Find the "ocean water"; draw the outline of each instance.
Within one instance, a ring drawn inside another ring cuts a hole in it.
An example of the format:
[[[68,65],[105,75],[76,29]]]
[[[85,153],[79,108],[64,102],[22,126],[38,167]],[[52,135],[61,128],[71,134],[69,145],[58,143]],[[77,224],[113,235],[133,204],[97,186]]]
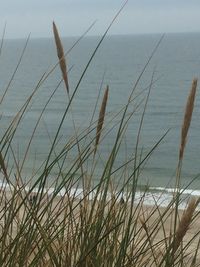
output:
[[[170,131],[142,168],[139,180],[141,187],[147,184],[153,187],[173,187],[175,178],[176,167],[178,162],[178,153],[181,127],[186,100],[193,77],[200,77],[200,34],[166,34],[160,45],[141,78],[134,93],[137,98],[131,103],[129,112],[136,109],[127,129],[115,165],[116,169],[134,154],[137,135],[142,114],[147,90],[153,76],[153,84],[145,115],[139,143],[139,150],[145,156],[168,129]],[[73,102],[71,113],[67,116],[59,135],[56,151],[69,142],[70,138],[74,135],[72,116],[78,133],[87,127],[90,121],[101,85],[103,89],[108,85],[110,89],[107,110],[106,123],[110,121],[110,126],[115,125],[119,118],[113,119],[114,115],[126,105],[128,97],[147,61],[162,35],[108,36],[101,45],[81,82]],[[50,71],[57,61],[54,39],[30,39],[21,63],[10,84],[8,90],[0,107],[1,121],[0,135],[2,136],[9,123],[34,89],[44,73]],[[68,101],[63,82],[54,94],[43,115],[35,134],[23,168],[24,179],[27,180],[45,159]],[[16,133],[12,146],[16,156],[16,161],[22,164],[23,156],[38,118],[46,102],[60,81],[61,77],[59,68],[55,68],[38,90]],[[198,89],[193,116],[186,147],[182,171],[182,185],[186,185],[196,178],[188,188],[200,190],[200,158],[200,125],[199,120],[200,116],[200,95]],[[67,55],[67,61],[69,72],[70,95],[74,90],[78,81],[98,42],[101,37],[84,37]],[[5,40],[0,59],[0,93],[2,97],[15,69],[26,40]],[[113,131],[107,134],[100,147],[101,162],[97,168],[95,179],[98,180],[102,169],[111,150],[116,134],[116,127]],[[78,38],[63,38],[63,44],[66,52],[71,48]],[[10,167],[14,175],[16,171],[12,164],[12,156],[8,155]],[[69,165],[74,161],[74,150],[68,156]],[[131,173],[134,164],[128,164],[127,173]],[[94,116],[94,120],[98,118],[99,102]],[[99,96],[102,98],[103,90]],[[136,108],[140,102],[141,106]]]

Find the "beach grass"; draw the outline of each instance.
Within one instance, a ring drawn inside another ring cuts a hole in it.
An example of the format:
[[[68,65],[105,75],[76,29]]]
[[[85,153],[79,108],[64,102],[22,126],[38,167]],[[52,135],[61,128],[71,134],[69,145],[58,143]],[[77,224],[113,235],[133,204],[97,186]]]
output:
[[[91,114],[92,120],[80,133],[77,129],[73,116],[73,102],[82,80],[114,20],[113,20],[92,53],[74,89],[71,89],[66,56],[57,26],[53,22],[53,30],[58,61],[50,71],[42,75],[33,91],[16,114],[1,137],[0,164],[2,179],[2,184],[0,194],[0,266],[69,266],[73,267],[100,266],[137,266],[200,266],[199,248],[200,238],[198,226],[199,214],[199,198],[189,197],[187,205],[183,208],[183,197],[185,188],[181,188],[181,170],[187,136],[191,122],[197,86],[197,79],[193,80],[185,110],[185,115],[183,120],[176,180],[174,186],[175,192],[165,208],[161,206],[157,198],[151,206],[145,204],[149,196],[148,188],[142,191],[138,198],[138,179],[143,166],[168,133],[167,130],[152,146],[147,153],[143,154],[139,148],[140,136],[151,90],[154,80],[154,73],[142,101],[137,104],[137,96],[135,90],[153,56],[157,50],[163,37],[157,43],[132,89],[125,105],[113,115],[118,119],[116,124],[110,123],[106,110],[112,95],[107,84],[103,96],[101,92],[95,107],[99,112],[97,118]],[[61,79],[60,84],[64,83],[67,99],[66,107],[54,136],[47,135],[51,143],[48,153],[44,159],[37,177],[32,177],[26,182],[23,177],[23,169],[35,132],[44,113],[53,96],[53,93],[45,102],[34,128],[21,162],[18,161],[17,153],[13,147],[16,131],[41,85],[51,74],[58,65],[61,70]],[[124,139],[127,128],[138,107],[143,109],[133,156],[120,165],[116,165],[116,160]],[[56,145],[65,119],[68,114],[72,115],[74,135],[58,152]],[[115,138],[108,158],[104,159],[104,165],[100,173],[96,174],[96,165],[101,159],[101,147],[108,133],[115,130]],[[28,42],[28,39],[12,77],[1,97],[2,104],[15,74],[19,66]],[[67,156],[73,148],[75,152],[73,163],[67,161]],[[55,179],[49,184],[48,177],[54,175]],[[10,167],[9,162],[11,156],[15,166]],[[133,167],[131,172],[127,172],[127,168],[131,163]],[[120,182],[115,180],[116,176],[120,177]],[[152,192],[151,198],[155,197]],[[98,181],[94,177],[98,176]]]

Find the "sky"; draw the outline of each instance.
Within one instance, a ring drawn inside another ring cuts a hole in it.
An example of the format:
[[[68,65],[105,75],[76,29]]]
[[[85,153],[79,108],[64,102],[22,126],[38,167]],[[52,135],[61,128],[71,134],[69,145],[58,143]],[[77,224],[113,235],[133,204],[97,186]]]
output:
[[[52,21],[55,21],[59,30],[61,36],[77,36],[82,34],[95,21],[95,25],[89,33],[89,35],[101,35],[124,2],[123,0],[0,0],[0,35],[6,22],[6,38],[25,38],[30,32],[32,38],[45,37],[52,37]],[[110,30],[108,34],[133,34],[156,33],[181,32],[200,32],[200,0],[129,0]]]

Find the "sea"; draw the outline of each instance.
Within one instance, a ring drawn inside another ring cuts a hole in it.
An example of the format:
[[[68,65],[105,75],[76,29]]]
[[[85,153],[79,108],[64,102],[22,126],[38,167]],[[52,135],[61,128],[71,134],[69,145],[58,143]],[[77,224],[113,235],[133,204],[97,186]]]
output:
[[[134,89],[127,113],[126,120],[131,113],[132,115],[125,130],[114,166],[113,182],[119,183],[123,176],[129,175],[133,172],[134,164],[134,156],[138,133],[140,131],[137,163],[151,153],[139,170],[138,184],[141,188],[147,186],[152,190],[159,190],[169,192],[174,187],[178,160],[181,129],[187,97],[194,77],[200,79],[200,33],[172,33],[163,35],[159,34],[131,35],[116,35],[106,36],[97,51],[93,54],[102,36],[84,36],[80,41],[78,37],[67,37],[62,40],[67,62],[70,96],[74,93],[75,88],[79,84],[68,113],[60,130],[53,155],[54,156],[76,136],[87,132],[87,142],[91,141],[95,134],[95,129],[89,133],[88,127],[93,119],[92,130],[96,124],[104,91],[107,85],[109,86],[109,95],[106,109],[105,128],[102,133],[101,140],[96,158],[99,162],[96,167],[93,179],[98,182],[114,143],[124,108],[127,104],[132,91]],[[11,175],[16,176],[17,171],[16,164],[22,167],[23,180],[27,181],[33,176],[39,175],[60,123],[69,101],[69,97],[66,91],[58,64],[57,53],[53,37],[51,38],[29,39],[23,57],[19,60],[26,43],[27,39],[5,39],[3,45],[0,56],[0,95],[1,99],[0,112],[0,132],[1,138],[14,117],[37,86],[39,81],[46,77],[39,87],[30,103],[18,127],[11,145],[15,157],[14,159],[10,149],[6,155],[6,159]],[[187,187],[187,193],[200,194],[200,94],[198,86],[193,115],[188,135],[182,167],[181,176],[181,187]],[[66,171],[70,167],[77,155],[77,151],[75,147],[67,156]],[[41,116],[23,165],[23,159],[35,126],[42,112]],[[144,114],[145,100],[151,86],[149,98]],[[85,170],[89,170],[92,159],[85,163]],[[56,170],[50,174],[49,181],[53,180],[56,176]],[[161,41],[149,63],[147,64],[161,37]],[[130,160],[125,170],[119,169],[123,164]],[[162,137],[169,130],[167,134],[160,143],[156,145]],[[141,118],[143,122],[140,130]],[[153,146],[157,147],[151,152]]]

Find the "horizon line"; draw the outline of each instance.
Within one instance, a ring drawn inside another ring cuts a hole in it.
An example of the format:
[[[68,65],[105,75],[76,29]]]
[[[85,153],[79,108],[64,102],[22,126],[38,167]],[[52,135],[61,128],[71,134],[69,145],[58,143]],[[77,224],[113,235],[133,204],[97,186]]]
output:
[[[200,34],[200,31],[179,31],[175,32],[149,32],[139,33],[122,33],[116,34],[118,33],[113,33],[107,34],[107,37],[122,36],[134,36],[151,35],[161,35],[166,34],[164,35],[183,34]],[[26,35],[28,36],[26,37],[10,37],[6,38],[5,36],[4,40],[22,40],[27,39],[30,34],[30,40],[37,39],[49,39],[54,38],[52,34],[52,36],[33,36],[32,38],[31,33]],[[61,36],[61,38],[78,38],[82,35],[63,35],[65,36]],[[99,34],[89,34],[84,37],[84,38],[91,37],[100,37],[103,35]]]

